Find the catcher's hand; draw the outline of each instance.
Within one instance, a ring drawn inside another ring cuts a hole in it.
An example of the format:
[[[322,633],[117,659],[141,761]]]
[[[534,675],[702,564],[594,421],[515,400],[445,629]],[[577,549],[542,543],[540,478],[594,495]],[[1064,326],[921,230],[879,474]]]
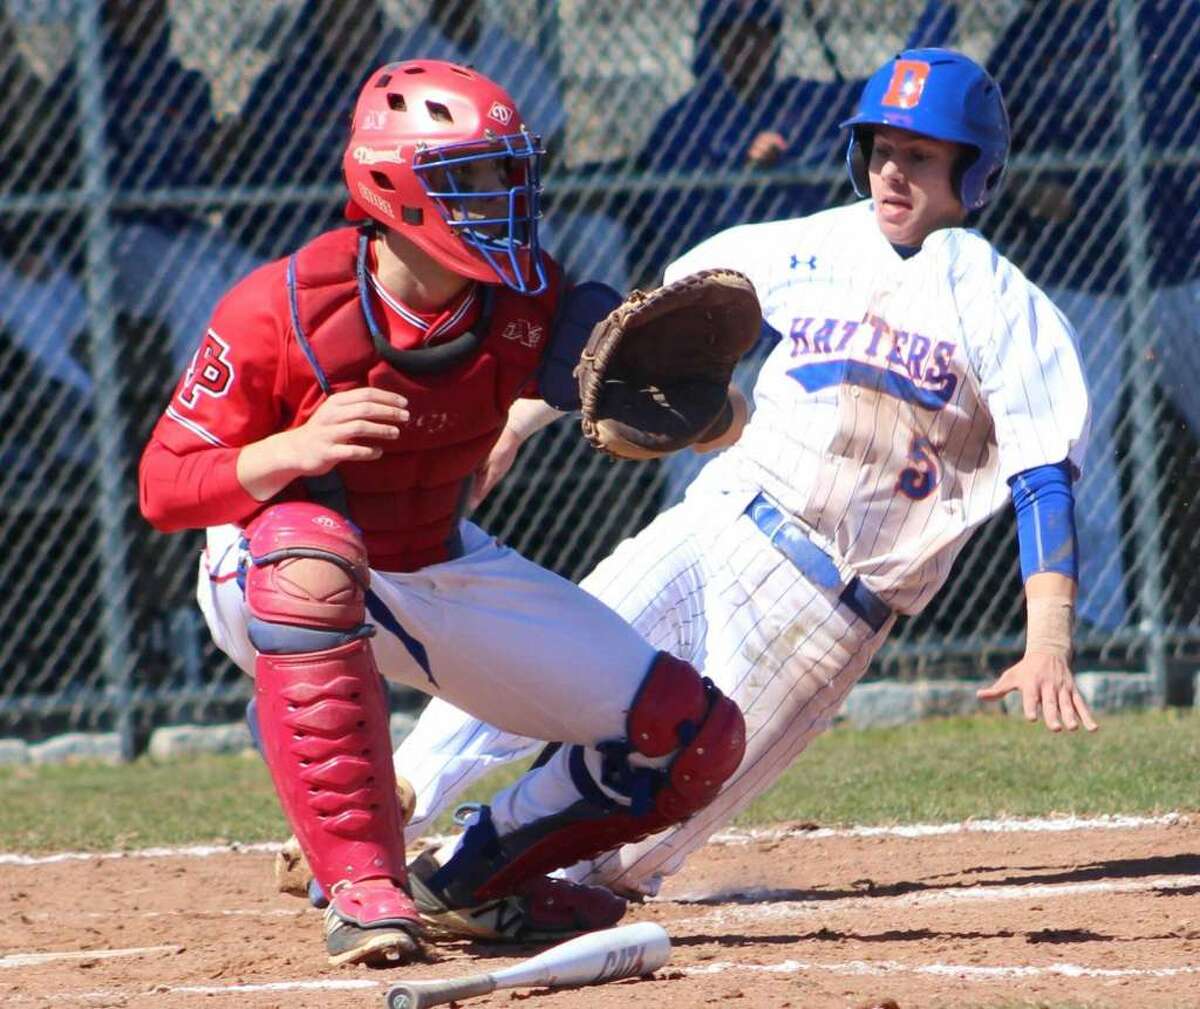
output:
[[[736,362],[757,342],[761,326],[761,309],[752,283],[734,270],[714,269],[692,274],[648,294],[637,290],[593,328],[575,371],[580,391],[583,433],[594,446],[612,455],[629,459],[655,458],[721,436],[734,417],[727,393]]]

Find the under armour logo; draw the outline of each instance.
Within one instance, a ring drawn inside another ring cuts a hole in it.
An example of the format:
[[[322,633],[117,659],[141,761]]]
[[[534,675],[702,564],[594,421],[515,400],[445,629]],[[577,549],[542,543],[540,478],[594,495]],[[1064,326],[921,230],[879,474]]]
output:
[[[814,254],[807,259],[801,259],[797,254],[792,254],[790,262],[790,268],[794,270],[798,268],[801,264],[806,264],[811,271],[816,269],[817,258]]]

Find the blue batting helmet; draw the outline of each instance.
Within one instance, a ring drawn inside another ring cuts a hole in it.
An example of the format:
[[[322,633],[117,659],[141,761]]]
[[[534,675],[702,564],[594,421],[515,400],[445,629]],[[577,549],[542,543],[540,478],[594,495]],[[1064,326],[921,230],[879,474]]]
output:
[[[982,67],[960,52],[937,48],[906,50],[878,69],[865,84],[856,114],[840,126],[851,129],[846,161],[856,193],[862,198],[870,194],[867,172],[870,139],[864,139],[862,127],[886,125],[966,146],[976,154],[957,169],[957,193],[966,210],[979,210],[991,200],[1000,186],[1007,158],[1010,135],[1008,117],[998,84]]]

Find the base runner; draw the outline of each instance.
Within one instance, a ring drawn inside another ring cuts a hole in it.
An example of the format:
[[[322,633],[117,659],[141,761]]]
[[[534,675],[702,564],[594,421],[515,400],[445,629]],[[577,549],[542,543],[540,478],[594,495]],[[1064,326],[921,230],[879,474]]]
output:
[[[1073,328],[1047,297],[964,221],[991,200],[1002,182],[1009,140],[1007,114],[997,85],[980,66],[958,52],[925,48],[901,53],[871,76],[848,128],[847,166],[861,202],[799,219],[738,227],[708,239],[667,269],[668,280],[708,267],[735,266],[750,276],[780,342],[764,365],[754,393],[755,410],[736,444],[702,472],[684,500],[620,547],[581,584],[624,616],[654,645],[694,664],[740,704],[747,721],[747,755],[716,801],[681,825],[575,866],[567,877],[629,894],[651,894],[706,839],[771,785],[833,717],[884,641],[898,614],[920,614],[944,582],[957,555],[974,531],[1007,503],[1016,509],[1028,619],[1025,656],[978,696],[992,700],[1019,689],[1026,715],[1053,730],[1097,727],[1073,680],[1071,646],[1077,568],[1072,485],[1078,477],[1089,421],[1089,403]],[[419,797],[408,837],[413,840],[465,785],[497,764],[536,751],[541,744],[493,728],[435,699],[395,755]],[[521,404],[493,454],[498,472],[510,464],[522,439],[554,415],[542,406]]]

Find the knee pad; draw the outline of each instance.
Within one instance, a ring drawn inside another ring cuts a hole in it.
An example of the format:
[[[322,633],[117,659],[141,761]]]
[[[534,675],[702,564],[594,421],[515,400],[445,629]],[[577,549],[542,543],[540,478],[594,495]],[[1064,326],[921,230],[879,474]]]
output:
[[[675,756],[650,784],[648,795],[654,809],[676,823],[712,802],[724,782],[737,770],[745,750],[745,725],[740,709],[707,678],[701,678],[692,665],[664,652],[659,652],[634,700],[627,717],[628,749],[623,756],[616,747],[616,760],[605,754],[618,782],[623,772],[637,777],[648,772],[628,764],[629,750],[650,758],[659,758],[675,752]],[[636,807],[640,797],[635,790],[631,796]]]
[[[342,630],[359,626],[365,617],[365,594],[370,580],[365,546],[357,529],[342,516],[332,510],[306,502],[293,502],[270,507],[251,523],[245,534],[250,561],[245,573],[244,592],[251,615],[251,638],[258,623],[300,626],[317,630]],[[292,650],[263,648],[259,650]]]

